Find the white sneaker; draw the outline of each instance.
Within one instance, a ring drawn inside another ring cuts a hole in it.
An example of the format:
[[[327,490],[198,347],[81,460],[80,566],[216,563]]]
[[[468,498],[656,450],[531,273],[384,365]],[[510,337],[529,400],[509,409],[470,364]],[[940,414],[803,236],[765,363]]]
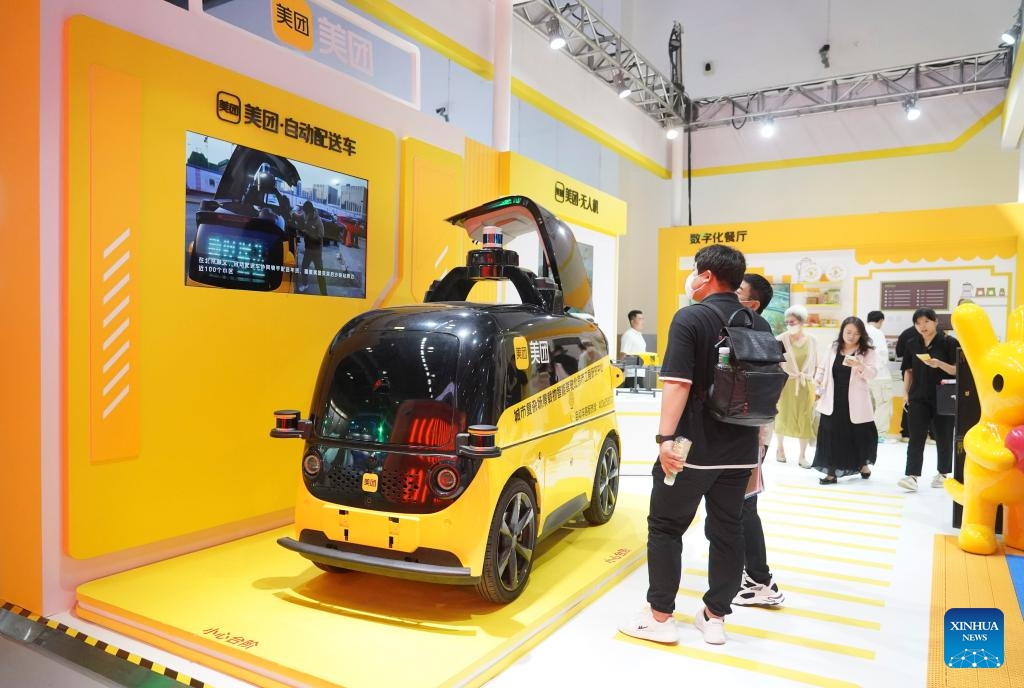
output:
[[[944,485],[944,480],[948,477],[944,474],[939,473],[932,479],[931,484],[931,488],[942,488]]]
[[[704,641],[709,644],[720,645],[724,644],[727,640],[724,629],[725,623],[723,619],[709,618],[705,618],[705,608],[703,605],[694,616],[694,626],[702,632]]]
[[[650,607],[645,607],[627,622],[619,625],[617,630],[632,637],[662,643],[677,643],[679,635],[675,620],[672,616],[662,622],[655,621]]]
[[[905,476],[899,480],[897,484],[900,487],[908,491],[913,492],[917,491],[918,487],[917,482],[917,478],[914,476]]]
[[[772,578],[767,585],[758,583],[751,578],[744,572],[740,589],[732,603],[741,606],[773,606],[781,604],[785,598]]]

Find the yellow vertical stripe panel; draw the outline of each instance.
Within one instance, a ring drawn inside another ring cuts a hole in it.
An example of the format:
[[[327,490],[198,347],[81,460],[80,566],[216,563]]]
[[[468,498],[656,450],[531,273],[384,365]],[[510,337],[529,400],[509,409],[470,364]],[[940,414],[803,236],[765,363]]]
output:
[[[401,263],[408,272],[401,288],[395,294],[390,304],[422,302],[430,284],[452,268],[464,264],[466,246],[469,242],[464,230],[448,223],[444,220],[464,209],[463,176],[463,161],[458,155],[414,139],[403,139],[401,143],[401,237],[399,253]]]
[[[90,167],[89,230],[89,410],[91,447],[90,461],[99,462],[137,457],[139,453],[139,406],[138,363],[139,283],[138,256],[141,162],[141,86],[139,78],[94,64],[89,71],[89,163]]]

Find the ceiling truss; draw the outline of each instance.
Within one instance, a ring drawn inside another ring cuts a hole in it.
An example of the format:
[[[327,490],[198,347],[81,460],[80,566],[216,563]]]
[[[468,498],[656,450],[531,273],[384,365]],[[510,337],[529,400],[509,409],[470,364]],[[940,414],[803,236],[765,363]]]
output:
[[[775,119],[901,102],[907,104],[920,99],[1007,87],[1012,72],[1013,50],[1008,47],[972,55],[783,86],[739,94],[698,99],[687,111],[683,88],[663,75],[624,38],[581,0],[525,0],[514,5],[514,15],[548,41],[555,20],[567,45],[562,50],[582,67],[617,92],[624,84],[632,90],[628,100],[662,126],[682,126],[687,118],[691,130],[730,125],[737,128],[751,120]]]

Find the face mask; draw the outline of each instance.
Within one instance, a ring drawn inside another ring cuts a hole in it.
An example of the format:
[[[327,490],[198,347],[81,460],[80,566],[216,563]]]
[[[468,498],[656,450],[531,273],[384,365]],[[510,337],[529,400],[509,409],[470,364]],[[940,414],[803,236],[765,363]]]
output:
[[[684,284],[684,290],[686,295],[689,299],[694,300],[695,296],[696,289],[694,286],[694,281],[697,276],[697,272],[691,272],[687,278]]]
[[[793,325],[788,325],[786,329],[788,333],[792,334],[796,334],[800,332],[802,328],[798,323]]]

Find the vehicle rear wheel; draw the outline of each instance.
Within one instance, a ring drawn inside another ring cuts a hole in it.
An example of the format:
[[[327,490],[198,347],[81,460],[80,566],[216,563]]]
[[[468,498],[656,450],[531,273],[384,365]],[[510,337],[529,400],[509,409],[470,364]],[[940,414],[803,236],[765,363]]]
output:
[[[582,514],[590,524],[599,525],[606,523],[613,515],[617,502],[617,493],[619,484],[620,462],[618,447],[613,438],[609,436],[605,439],[598,458],[590,504]]]
[[[492,520],[484,558],[482,576],[476,587],[479,594],[488,601],[500,604],[506,604],[516,599],[524,589],[532,567],[532,560],[537,538],[537,509],[533,491],[522,479],[514,478],[507,484],[498,501]]]

